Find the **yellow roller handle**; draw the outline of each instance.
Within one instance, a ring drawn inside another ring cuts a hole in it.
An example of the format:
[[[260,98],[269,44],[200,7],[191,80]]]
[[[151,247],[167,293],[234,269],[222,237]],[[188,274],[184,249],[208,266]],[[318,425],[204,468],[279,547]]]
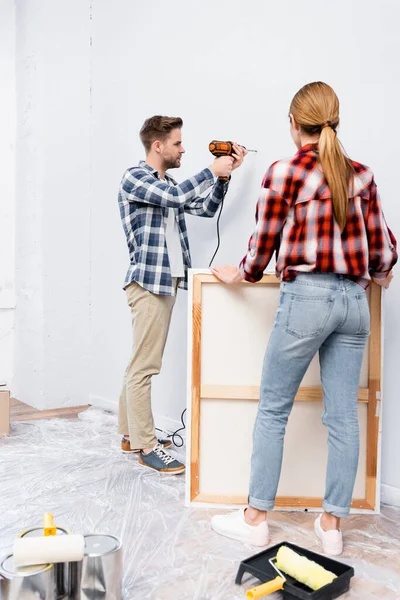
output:
[[[44,536],[55,536],[57,532],[57,529],[54,525],[53,518],[53,514],[48,512],[43,515],[44,527]]]
[[[272,593],[279,590],[283,589],[283,584],[284,586],[285,581],[282,577],[278,576],[275,579],[258,586],[247,591],[246,596],[247,600],[256,600]]]

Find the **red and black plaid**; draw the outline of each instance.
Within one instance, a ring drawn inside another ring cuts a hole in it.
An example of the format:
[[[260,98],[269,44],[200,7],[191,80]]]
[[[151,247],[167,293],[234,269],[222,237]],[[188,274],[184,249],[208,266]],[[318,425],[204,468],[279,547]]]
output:
[[[386,223],[373,174],[368,167],[353,161],[354,171],[354,181],[350,184],[347,223],[342,233],[334,216],[332,199],[329,188],[320,167],[317,144],[310,144],[303,147],[291,159],[284,159],[273,164],[266,173],[256,211],[256,229],[250,239],[247,253],[239,266],[243,278],[251,282],[260,280],[274,253],[277,257],[276,272],[284,281],[295,279],[297,273],[306,272],[343,274],[356,281],[365,288],[368,287],[371,277],[384,279],[397,261],[396,240]]]

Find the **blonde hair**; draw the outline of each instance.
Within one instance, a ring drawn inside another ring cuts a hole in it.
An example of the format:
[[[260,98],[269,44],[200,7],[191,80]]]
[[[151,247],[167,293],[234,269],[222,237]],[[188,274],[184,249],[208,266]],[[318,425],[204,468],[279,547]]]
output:
[[[339,101],[333,89],[328,85],[322,82],[314,82],[306,85],[298,91],[291,102],[290,111],[303,132],[309,135],[319,134],[319,157],[323,173],[326,179],[332,195],[334,215],[342,233],[346,225],[349,196],[349,186],[354,174],[354,168],[349,158],[345,155],[341,145],[337,139],[336,130],[339,123]]]

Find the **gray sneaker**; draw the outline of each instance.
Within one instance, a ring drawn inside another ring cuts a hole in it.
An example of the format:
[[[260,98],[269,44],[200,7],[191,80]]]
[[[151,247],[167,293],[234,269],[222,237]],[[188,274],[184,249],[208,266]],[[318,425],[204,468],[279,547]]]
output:
[[[157,443],[149,454],[145,454],[141,451],[137,462],[142,466],[149,468],[164,474],[169,474],[173,475],[183,473],[185,470],[185,466],[180,462],[167,453],[161,444]]]

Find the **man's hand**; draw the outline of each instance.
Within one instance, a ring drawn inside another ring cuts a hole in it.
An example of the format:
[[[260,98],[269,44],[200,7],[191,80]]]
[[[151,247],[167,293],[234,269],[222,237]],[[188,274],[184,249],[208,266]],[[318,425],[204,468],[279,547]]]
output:
[[[230,177],[233,169],[234,158],[230,156],[222,156],[215,159],[213,164],[210,167],[216,177]]]
[[[394,276],[392,271],[390,271],[386,278],[382,279],[378,279],[372,278],[375,283],[385,288],[385,289],[389,288],[391,282]]]
[[[234,141],[233,146],[234,152],[232,155],[234,159],[233,167],[233,171],[234,170],[238,168],[242,165],[244,158],[248,153],[246,149],[242,146],[240,146],[236,143]]]
[[[211,268],[213,274],[224,283],[231,284],[240,283],[243,279],[238,268],[232,265],[225,265],[221,266]]]

